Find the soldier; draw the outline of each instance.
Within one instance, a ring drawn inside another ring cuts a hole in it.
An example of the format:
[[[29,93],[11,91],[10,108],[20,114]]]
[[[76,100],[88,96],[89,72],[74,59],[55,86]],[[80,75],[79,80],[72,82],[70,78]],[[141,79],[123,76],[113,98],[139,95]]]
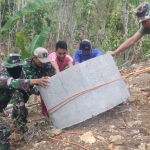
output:
[[[117,55],[117,54],[126,50],[128,50],[128,48],[129,48],[144,36],[147,34],[150,34],[150,4],[148,2],[144,2],[138,6],[135,11],[135,15],[137,19],[136,23],[141,25],[140,29],[132,36],[129,38],[123,43],[114,51],[108,51],[107,53],[112,55],[113,56]]]
[[[44,48],[40,47],[34,50],[34,56],[30,58],[27,58],[24,65],[23,66],[24,73],[26,78],[29,79],[42,78],[40,77],[47,76],[53,76],[54,74],[54,70],[50,63],[50,61],[48,57],[48,51]],[[48,113],[44,103],[41,97],[42,111],[42,112],[45,118],[49,117],[48,116]]]
[[[0,149],[3,150],[8,150],[10,146],[9,147],[9,142],[8,138],[10,134],[10,130],[9,126],[3,118],[3,110],[7,105],[9,102],[9,101],[13,99],[14,105],[14,107],[16,111],[16,121],[22,130],[22,132],[25,132],[27,128],[26,129],[25,123],[26,125],[27,110],[25,107],[25,101],[27,101],[27,97],[25,93],[29,93],[30,95],[31,90],[30,86],[36,85],[40,85],[46,87],[48,86],[48,77],[37,79],[16,79],[20,77],[23,78],[23,76],[21,66],[25,63],[21,61],[20,55],[16,54],[9,54],[7,58],[7,62],[4,63],[3,66],[7,67],[3,69],[0,73]]]

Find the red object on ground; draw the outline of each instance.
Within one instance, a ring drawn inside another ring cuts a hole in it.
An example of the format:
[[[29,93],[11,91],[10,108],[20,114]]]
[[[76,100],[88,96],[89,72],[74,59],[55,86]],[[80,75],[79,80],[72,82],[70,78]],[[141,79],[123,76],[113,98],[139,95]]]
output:
[[[43,116],[49,116],[47,109],[41,96],[40,94],[41,103],[42,111]]]

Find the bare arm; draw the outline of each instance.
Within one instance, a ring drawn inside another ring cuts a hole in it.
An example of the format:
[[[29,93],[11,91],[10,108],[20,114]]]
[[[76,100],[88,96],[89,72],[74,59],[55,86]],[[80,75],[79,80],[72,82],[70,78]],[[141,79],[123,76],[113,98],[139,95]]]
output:
[[[30,82],[30,86],[37,85],[38,85],[42,86],[46,88],[49,84],[49,80],[48,77],[49,76],[38,79],[31,79]]]
[[[11,89],[9,88],[13,89],[24,90],[29,90],[29,87],[35,85],[40,85],[44,87],[47,87],[49,85],[49,81],[48,77],[44,77],[39,79],[19,79],[7,78],[1,77],[0,80],[0,88],[3,89]]]
[[[69,63],[68,61],[68,66],[69,68],[73,66],[73,62],[71,60]]]
[[[57,63],[53,61],[50,62],[55,71],[55,74],[59,73],[60,71]]]
[[[141,32],[136,32],[133,36],[128,39],[122,44],[113,52],[107,52],[114,56],[115,55],[126,50],[139,40],[139,39],[143,37],[143,34],[139,33]]]

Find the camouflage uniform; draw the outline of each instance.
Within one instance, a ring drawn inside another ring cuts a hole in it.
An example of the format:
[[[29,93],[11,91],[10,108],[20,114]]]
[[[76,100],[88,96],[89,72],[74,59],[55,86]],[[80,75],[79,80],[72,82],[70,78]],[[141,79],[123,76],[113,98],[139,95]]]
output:
[[[0,149],[3,150],[8,150],[10,146],[9,147],[9,142],[8,138],[10,134],[10,128],[6,121],[5,120],[2,116],[3,110],[7,105],[12,97],[14,91],[15,92],[17,90],[29,90],[29,84],[30,80],[29,79],[23,80],[25,79],[20,79],[6,78],[0,77]]]
[[[10,95],[10,97],[8,99],[9,102],[11,96],[11,99],[11,100],[14,105],[12,113],[12,118],[14,121],[15,125],[19,126],[22,131],[22,132],[26,132],[24,131],[27,130],[25,124],[27,123],[27,119],[28,112],[25,106],[25,104],[28,100],[30,95],[33,94],[35,94],[34,91],[33,87],[29,87],[31,88],[27,91],[25,89],[23,90],[11,90],[11,92],[9,91],[9,94],[8,93],[8,91],[5,90],[4,95],[9,95]],[[25,76],[22,69],[22,65],[26,64],[24,63],[26,62],[20,62],[18,63],[14,61],[20,61],[20,55],[18,56],[17,57],[15,53],[15,56],[10,56],[13,54],[11,54],[7,56],[7,62],[6,62],[2,65],[6,67],[0,72],[0,76],[3,77],[7,78],[8,77],[13,77],[15,79],[25,79]],[[19,65],[21,67],[18,69]],[[19,69],[19,73],[18,71]]]
[[[20,76],[20,78],[24,78],[23,75],[22,71],[21,73],[23,63],[20,58],[20,55],[14,54],[10,54],[7,58],[7,62],[4,63],[3,66],[7,67],[3,69],[0,73],[0,149],[5,150],[9,149],[9,142],[7,138],[9,137],[10,133],[10,129],[7,123],[2,118],[3,109],[6,107],[10,100],[12,100],[14,104],[14,107],[13,112],[14,112],[13,116],[15,120],[15,121],[20,127],[24,132],[25,130],[26,118],[28,113],[26,108],[25,107],[25,103],[28,99],[30,92],[29,84],[30,80],[28,79],[13,79],[12,76],[14,76],[14,78],[18,78],[18,76]],[[18,74],[16,69],[19,65],[19,75]],[[12,71],[15,70],[15,72]]]
[[[40,78],[44,76],[53,76],[54,74],[54,70],[51,65],[50,62],[46,63],[45,63],[43,67],[38,67],[33,60],[33,58],[27,58],[24,65],[23,66],[24,73],[26,78],[29,79],[33,79]]]
[[[54,74],[54,70],[51,65],[50,62],[45,63],[43,67],[38,67],[33,60],[33,58],[28,58],[27,60],[26,58],[25,64],[23,66],[24,73],[27,79],[31,79],[40,78],[44,76],[53,76]],[[45,105],[41,96],[40,97],[41,101],[42,113],[44,116],[48,116],[48,113]]]

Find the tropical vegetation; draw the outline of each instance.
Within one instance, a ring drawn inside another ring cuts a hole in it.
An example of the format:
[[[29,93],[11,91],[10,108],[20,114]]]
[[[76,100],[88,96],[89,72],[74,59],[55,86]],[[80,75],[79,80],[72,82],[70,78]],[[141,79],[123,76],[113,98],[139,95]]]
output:
[[[140,25],[135,24],[136,18],[134,14],[134,10],[143,0],[106,0],[102,1],[98,0],[0,0],[0,41],[1,49],[6,55],[12,52],[17,52],[21,53],[23,59],[32,55],[34,49],[40,46],[43,46],[49,50],[49,52],[55,50],[55,43],[59,40],[65,40],[68,44],[68,49],[70,54],[73,55],[76,48],[77,48],[80,41],[85,38],[91,40],[93,47],[100,49],[104,54],[108,51],[113,51],[124,41],[135,33],[139,29]],[[135,63],[134,62],[148,58],[150,51],[150,45],[149,34],[139,41],[132,47],[127,51],[118,55],[115,59],[118,65]]]

